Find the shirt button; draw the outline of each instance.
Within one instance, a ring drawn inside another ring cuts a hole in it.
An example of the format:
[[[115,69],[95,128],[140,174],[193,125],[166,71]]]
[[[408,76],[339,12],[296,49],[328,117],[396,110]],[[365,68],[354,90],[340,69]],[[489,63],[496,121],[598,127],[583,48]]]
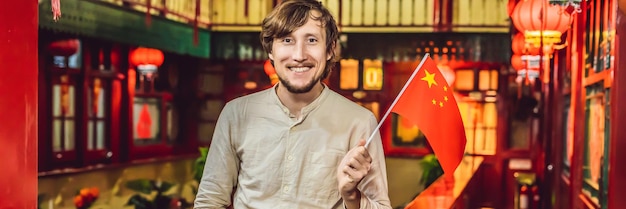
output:
[[[293,156],[290,155],[286,158],[290,161],[294,160],[293,159]]]
[[[283,189],[284,192],[288,192],[289,190],[288,186],[284,186]]]

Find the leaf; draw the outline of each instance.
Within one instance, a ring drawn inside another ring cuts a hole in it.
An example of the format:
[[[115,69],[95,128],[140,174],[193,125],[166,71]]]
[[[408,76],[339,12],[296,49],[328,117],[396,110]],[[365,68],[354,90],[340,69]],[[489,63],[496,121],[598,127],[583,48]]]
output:
[[[150,201],[144,197],[138,194],[136,194],[132,196],[131,197],[126,204],[126,206],[134,205],[135,207],[135,209],[146,209],[151,208],[151,201]]]
[[[194,179],[198,182],[200,182],[201,178],[202,178],[204,167],[208,153],[209,148],[207,147],[199,147],[198,149],[200,153],[200,155],[196,160],[194,164]]]
[[[125,183],[126,187],[134,191],[149,195],[152,191],[154,189],[153,184],[151,181],[152,180],[142,179],[134,179],[136,180],[131,180]]]
[[[425,156],[424,156],[420,162],[423,171],[421,180],[419,181],[425,186],[423,187],[427,187],[443,174],[443,171],[435,155],[433,154],[429,154]]]
[[[157,188],[157,192],[162,193],[166,192],[174,186],[174,184],[167,182],[163,181],[159,187],[155,187]]]

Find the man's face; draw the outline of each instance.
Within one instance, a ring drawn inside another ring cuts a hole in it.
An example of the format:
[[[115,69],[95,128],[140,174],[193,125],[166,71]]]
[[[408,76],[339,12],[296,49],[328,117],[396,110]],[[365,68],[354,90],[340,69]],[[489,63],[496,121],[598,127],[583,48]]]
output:
[[[305,24],[288,35],[284,37],[274,39],[272,46],[272,53],[269,54],[269,58],[273,60],[276,71],[282,86],[286,87],[289,92],[296,93],[305,93],[310,91],[315,85],[319,83],[326,66],[326,61],[331,58],[331,54],[327,53],[326,44],[326,36],[325,31],[320,22],[309,18]],[[319,12],[313,11],[312,15],[316,16],[320,15]]]

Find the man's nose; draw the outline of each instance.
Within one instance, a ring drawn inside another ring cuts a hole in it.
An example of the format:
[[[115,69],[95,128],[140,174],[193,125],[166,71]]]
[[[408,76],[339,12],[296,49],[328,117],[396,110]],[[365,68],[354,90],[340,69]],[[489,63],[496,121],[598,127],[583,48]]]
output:
[[[294,48],[294,49],[292,53],[292,59],[296,61],[302,61],[306,60],[306,46],[302,43],[297,43]]]

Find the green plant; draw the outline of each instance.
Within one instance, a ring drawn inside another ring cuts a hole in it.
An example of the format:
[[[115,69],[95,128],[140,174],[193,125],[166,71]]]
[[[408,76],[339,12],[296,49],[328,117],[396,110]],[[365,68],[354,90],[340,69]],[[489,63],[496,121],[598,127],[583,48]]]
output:
[[[174,184],[167,182],[158,182],[154,180],[141,179],[137,179],[126,182],[126,187],[138,193],[132,196],[125,205],[134,205],[136,209],[162,209],[183,208],[187,208],[191,206],[186,200],[181,198],[177,198],[171,195],[164,194],[174,186]],[[154,196],[150,198],[153,194]]]
[[[200,153],[200,155],[196,160],[194,166],[194,179],[198,182],[200,182],[203,174],[204,167],[208,153],[209,148],[207,147],[199,147],[198,149]]]
[[[438,161],[437,157],[433,154],[429,154],[425,156],[421,160],[420,164],[422,168],[423,172],[421,180],[421,182],[424,186],[425,189],[427,187],[440,177],[443,173],[443,171]]]
[[[45,194],[41,193],[39,195],[38,193],[37,200],[37,209],[41,209],[41,205],[43,202],[46,196]]]

